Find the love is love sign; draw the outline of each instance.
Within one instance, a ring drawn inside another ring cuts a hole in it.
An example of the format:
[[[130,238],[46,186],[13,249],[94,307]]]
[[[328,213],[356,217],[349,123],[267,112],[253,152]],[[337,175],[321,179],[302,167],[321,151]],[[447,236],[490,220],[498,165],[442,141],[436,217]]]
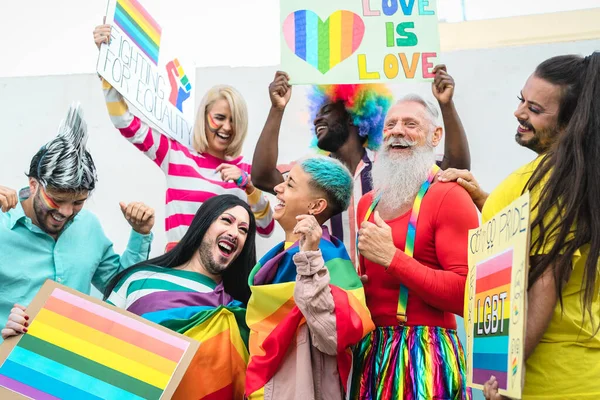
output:
[[[292,84],[333,84],[392,83],[406,81],[431,81],[434,76],[432,70],[437,61],[439,50],[438,15],[435,0],[281,0],[281,68],[290,75]]]

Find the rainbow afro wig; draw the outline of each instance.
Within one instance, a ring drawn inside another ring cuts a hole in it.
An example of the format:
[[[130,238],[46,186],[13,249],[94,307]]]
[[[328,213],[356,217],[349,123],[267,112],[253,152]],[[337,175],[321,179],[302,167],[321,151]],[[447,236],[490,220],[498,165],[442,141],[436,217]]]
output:
[[[346,85],[321,85],[311,87],[308,92],[309,110],[312,123],[320,109],[327,103],[343,102],[354,126],[358,127],[360,137],[366,138],[365,146],[372,150],[377,150],[382,141],[384,120],[393,100],[393,96],[389,88],[382,84],[350,84]],[[312,146],[317,147],[316,135],[313,139]]]

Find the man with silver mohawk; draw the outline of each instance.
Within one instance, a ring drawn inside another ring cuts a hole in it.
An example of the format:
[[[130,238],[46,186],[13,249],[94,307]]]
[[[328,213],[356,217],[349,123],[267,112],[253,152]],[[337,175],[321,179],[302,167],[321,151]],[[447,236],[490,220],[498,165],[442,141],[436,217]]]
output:
[[[57,137],[46,144],[36,153],[31,162],[28,174],[29,186],[21,190],[18,197],[14,190],[0,186],[0,326],[5,323],[11,310],[18,315],[33,298],[46,279],[51,279],[89,295],[92,284],[101,291],[114,275],[125,268],[148,258],[152,237],[151,230],[154,224],[154,210],[141,203],[120,204],[123,214],[133,229],[125,252],[120,256],[114,252],[112,243],[106,236],[96,216],[82,207],[97,183],[96,168],[90,153],[86,150],[87,128],[81,107],[77,105],[72,105],[65,120],[61,122]],[[26,327],[28,323],[24,320],[8,321],[2,337],[18,323]]]

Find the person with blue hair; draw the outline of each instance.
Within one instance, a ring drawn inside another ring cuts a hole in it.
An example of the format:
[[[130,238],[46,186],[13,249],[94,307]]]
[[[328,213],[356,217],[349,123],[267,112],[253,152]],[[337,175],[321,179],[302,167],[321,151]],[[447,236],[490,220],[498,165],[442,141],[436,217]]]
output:
[[[277,200],[273,216],[285,232],[285,241],[277,245],[262,258],[250,274],[249,283],[252,294],[248,306],[246,319],[250,330],[249,348],[250,358],[246,378],[246,394],[250,400],[263,399],[308,399],[312,398],[343,399],[350,380],[351,356],[349,350],[374,328],[365,300],[361,281],[342,242],[329,234],[328,229],[322,225],[332,216],[346,210],[351,201],[354,180],[347,168],[338,159],[322,156],[316,156],[298,161],[285,180],[274,188]]]
[[[389,88],[382,84],[342,85],[312,86],[308,92],[308,103],[310,116],[314,129],[313,145],[321,153],[328,154],[342,162],[353,175],[354,189],[348,210],[332,217],[328,224],[332,234],[344,242],[354,264],[358,266],[356,247],[356,206],[362,196],[372,190],[371,171],[375,153],[383,141],[384,119],[393,102],[393,96]],[[273,192],[273,188],[284,180],[283,174],[289,171],[289,166],[277,166],[279,133],[284,112],[292,93],[288,75],[284,72],[277,72],[269,90],[272,106],[254,153],[252,181],[255,186],[264,191]],[[432,93],[437,100],[442,114],[446,135],[443,160],[438,160],[438,164],[442,169],[451,168],[470,169],[470,156],[467,137],[453,101],[455,83],[444,65],[439,65],[434,68],[435,77],[432,83]]]

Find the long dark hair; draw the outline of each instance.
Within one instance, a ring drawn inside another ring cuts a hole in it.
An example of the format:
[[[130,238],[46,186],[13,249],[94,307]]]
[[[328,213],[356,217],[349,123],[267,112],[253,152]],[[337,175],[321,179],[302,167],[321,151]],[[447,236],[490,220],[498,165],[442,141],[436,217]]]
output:
[[[579,247],[589,244],[589,254],[585,265],[582,300],[584,320],[587,313],[593,323],[592,303],[595,295],[600,249],[600,208],[598,204],[600,197],[600,51],[586,57],[567,55],[550,58],[539,65],[534,73],[538,77],[562,88],[562,96],[558,118],[558,139],[544,156],[526,186],[526,190],[539,189],[539,199],[532,209],[537,209],[537,214],[532,223],[532,231],[538,229],[539,237],[531,244],[535,254],[540,253],[546,243],[552,243],[551,249],[544,254],[533,258],[529,274],[529,286],[533,285],[548,268],[553,267],[556,284],[556,289],[560,303],[563,308],[562,289],[570,277],[572,269],[572,257]]]
[[[160,256],[137,264],[121,272],[112,279],[106,288],[104,294],[104,299],[108,298],[117,284],[127,275],[133,271],[148,266],[155,266],[167,268],[173,268],[187,263],[198,251],[208,229],[215,220],[226,211],[236,206],[241,206],[248,212],[250,220],[248,234],[243,249],[239,255],[222,274],[224,290],[235,299],[247,305],[251,293],[247,282],[251,270],[256,264],[255,236],[256,230],[255,217],[247,203],[232,195],[220,195],[211,198],[204,202],[198,210],[186,233],[181,240],[172,250]]]

